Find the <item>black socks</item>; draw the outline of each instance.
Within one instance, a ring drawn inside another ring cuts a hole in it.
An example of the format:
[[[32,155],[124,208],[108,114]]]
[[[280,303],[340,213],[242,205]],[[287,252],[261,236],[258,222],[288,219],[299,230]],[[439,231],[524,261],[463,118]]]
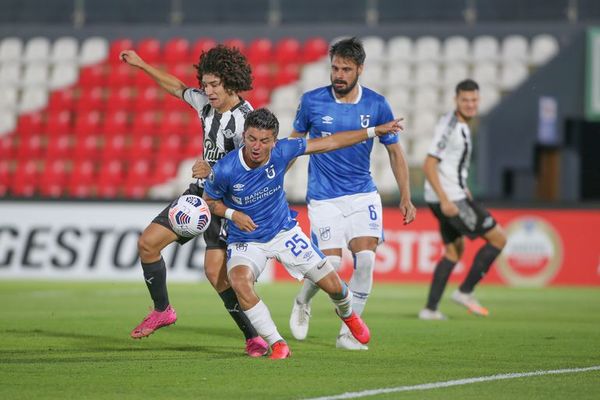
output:
[[[471,293],[474,289],[475,285],[483,278],[490,268],[491,265],[501,251],[501,250],[487,243],[480,248],[475,257],[469,273],[459,288],[462,293]]]
[[[153,263],[141,263],[142,265],[146,285],[153,301],[155,310],[159,311],[163,311],[168,307],[169,302],[166,284],[166,267],[163,258],[158,261]]]
[[[456,263],[451,261],[444,257],[438,263],[435,268],[431,285],[426,307],[431,310],[437,310],[437,307],[445,289],[449,277]]]
[[[231,287],[218,294],[224,302],[225,307],[242,332],[243,332],[246,339],[254,338],[259,335],[245,314],[241,309],[236,295],[233,289]]]

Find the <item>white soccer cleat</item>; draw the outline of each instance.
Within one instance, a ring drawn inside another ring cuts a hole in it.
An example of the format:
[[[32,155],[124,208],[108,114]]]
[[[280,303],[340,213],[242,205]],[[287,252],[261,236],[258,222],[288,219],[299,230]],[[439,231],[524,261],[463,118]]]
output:
[[[445,315],[438,310],[433,311],[427,308],[424,308],[419,312],[418,317],[419,319],[424,320],[447,320],[447,319],[446,315]]]
[[[310,316],[311,308],[310,304],[301,304],[294,300],[294,304],[292,310],[289,323],[290,325],[290,329],[294,338],[298,340],[304,340],[307,336],[309,325]]]
[[[368,346],[362,344],[355,339],[350,332],[344,334],[340,334],[337,338],[336,343],[336,348],[339,348],[349,350],[368,350]]]
[[[453,301],[467,308],[470,313],[481,316],[488,316],[489,312],[487,308],[483,307],[471,293],[466,293],[460,292],[457,288],[453,293],[451,297]]]

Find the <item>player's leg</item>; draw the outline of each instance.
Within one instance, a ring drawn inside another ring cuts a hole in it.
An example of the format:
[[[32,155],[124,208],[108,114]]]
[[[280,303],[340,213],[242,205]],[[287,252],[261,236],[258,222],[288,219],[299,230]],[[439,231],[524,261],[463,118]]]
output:
[[[243,311],[260,336],[271,346],[272,351],[271,358],[278,359],[290,357],[291,353],[283,338],[279,333],[268,309],[266,305],[259,297],[254,289],[254,283],[264,268],[267,260],[265,253],[259,248],[250,244],[244,243],[239,245],[235,244],[228,245],[228,250],[232,253],[227,263],[228,279],[238,299],[241,310]]]
[[[177,240],[177,235],[171,230],[160,224],[153,222],[144,230],[138,241],[138,249],[145,280],[147,288],[154,303],[154,309],[131,333],[132,338],[141,338],[149,335],[159,328],[175,323],[176,319],[176,313],[169,303],[166,281],[166,268],[164,260],[161,255],[161,251],[169,244]]]

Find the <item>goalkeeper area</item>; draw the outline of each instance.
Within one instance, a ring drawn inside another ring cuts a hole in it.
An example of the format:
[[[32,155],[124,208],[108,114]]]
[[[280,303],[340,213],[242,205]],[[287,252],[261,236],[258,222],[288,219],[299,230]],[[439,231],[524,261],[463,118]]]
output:
[[[440,309],[450,317],[448,321],[421,321],[416,318],[428,294],[426,285],[376,284],[364,316],[373,333],[368,351],[352,352],[335,348],[335,340],[340,324],[328,299],[320,292],[314,300],[308,339],[300,343],[292,338],[287,324],[297,283],[260,284],[257,290],[270,307],[273,318],[292,349],[292,357],[286,360],[252,359],[244,354],[242,336],[225,311],[221,301],[208,284],[170,284],[170,299],[178,314],[178,322],[142,340],[132,340],[128,334],[147,312],[146,289],[143,283],[97,283],[1,281],[0,300],[3,305],[0,319],[0,398],[7,399],[113,399],[184,398],[205,399],[295,399],[332,398],[415,399],[479,398],[494,399],[595,399],[600,398],[600,290],[592,287],[527,289],[485,285],[479,288],[478,297],[492,312],[489,318],[475,317],[450,301],[453,285],[447,288]]]

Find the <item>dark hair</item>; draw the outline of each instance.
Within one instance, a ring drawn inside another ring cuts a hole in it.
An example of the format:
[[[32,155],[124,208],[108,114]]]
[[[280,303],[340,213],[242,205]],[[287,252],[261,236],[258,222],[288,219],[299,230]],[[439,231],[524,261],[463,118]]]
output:
[[[366,57],[366,55],[361,41],[355,37],[344,39],[340,40],[331,46],[329,53],[331,59],[336,56],[346,59],[351,59],[355,64],[359,65],[363,65]]]
[[[455,89],[455,94],[458,95],[460,91],[477,91],[479,90],[479,86],[474,80],[470,79],[466,79],[458,83]]]
[[[250,90],[252,89],[252,73],[251,68],[245,56],[241,54],[237,48],[230,48],[223,45],[219,45],[209,50],[202,52],[199,58],[199,63],[193,66],[197,69],[197,78],[200,86],[202,86],[202,76],[206,74],[212,74],[220,78],[224,88],[237,93]]]
[[[263,130],[271,130],[275,138],[277,137],[279,130],[279,123],[276,116],[272,112],[266,108],[259,108],[248,113],[244,125],[244,131],[251,127]]]

